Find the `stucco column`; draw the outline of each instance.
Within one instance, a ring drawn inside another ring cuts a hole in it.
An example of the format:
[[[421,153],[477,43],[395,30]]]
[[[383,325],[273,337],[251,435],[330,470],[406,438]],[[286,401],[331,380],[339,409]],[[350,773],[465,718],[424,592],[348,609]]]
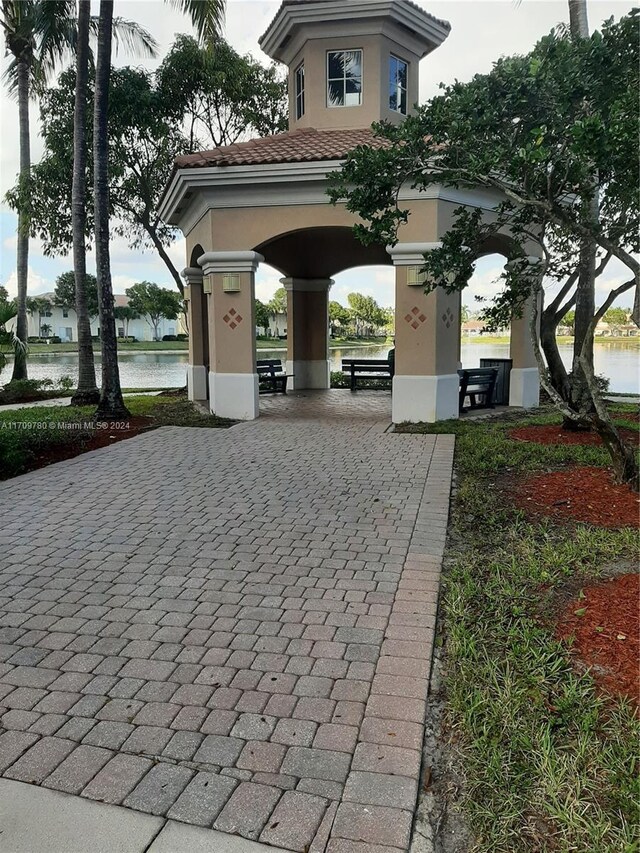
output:
[[[419,271],[424,262],[424,254],[440,245],[439,243],[399,243],[387,249],[396,268],[395,355],[395,372],[392,395],[392,419],[394,423],[409,422],[434,422],[458,417],[459,376],[457,372],[460,329],[459,295],[455,293],[447,294],[440,286],[428,294],[424,294],[424,280]]]
[[[317,279],[283,278],[281,282],[287,293],[287,372],[290,376],[289,385],[293,390],[308,389],[326,389],[330,387],[329,334],[328,293],[333,283],[333,279]]]
[[[255,272],[263,257],[254,251],[206,252],[198,261],[204,273],[204,290],[209,294],[208,321],[210,348],[210,360],[209,381],[211,411],[218,416],[241,420],[256,419],[259,413],[258,382],[256,359],[255,310],[254,304]]]
[[[184,291],[184,298],[186,303],[189,335],[189,362],[187,368],[187,377],[188,399],[193,400],[207,400],[207,358],[208,342],[206,338],[206,330],[205,297],[203,293],[203,272],[201,268],[186,267],[181,273],[186,283]]]
[[[510,338],[510,356],[513,361],[510,380],[509,405],[527,408],[539,406],[540,386],[540,379],[531,336],[530,325],[535,303],[531,296],[525,303],[521,317],[514,316],[511,321]],[[539,258],[529,257],[525,261],[532,266],[540,262]],[[508,261],[507,266],[511,264],[522,264],[522,260]],[[539,318],[538,320],[538,336],[539,334]]]

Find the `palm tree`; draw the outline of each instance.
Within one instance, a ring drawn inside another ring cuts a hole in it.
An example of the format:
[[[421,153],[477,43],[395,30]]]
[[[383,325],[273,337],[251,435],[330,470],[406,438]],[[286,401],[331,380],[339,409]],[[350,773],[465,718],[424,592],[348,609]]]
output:
[[[77,388],[71,400],[71,405],[90,405],[99,402],[99,392],[97,387],[91,331],[86,292],[86,252],[85,243],[86,221],[86,164],[87,160],[86,137],[87,106],[86,97],[89,73],[89,60],[90,0],[79,0],[78,13],[76,55],[76,80],[74,116],[72,203],[73,258],[75,279],[75,303],[77,318],[78,358],[78,381]]]
[[[74,114],[74,151],[72,189],[72,220],[75,285],[75,303],[77,318],[78,352],[78,386],[71,400],[71,405],[87,405],[99,403],[100,393],[97,387],[91,330],[86,291],[86,249],[85,244],[86,222],[86,176],[87,154],[86,132],[87,122],[87,97],[90,53],[89,42],[90,29],[95,29],[96,20],[90,17],[90,0],[79,0],[78,8],[76,52],[76,80]],[[155,55],[156,42],[146,31],[133,22],[118,19],[114,20],[113,33],[114,40],[123,39],[130,50],[138,50],[150,56]]]
[[[114,302],[110,266],[109,241],[108,152],[107,117],[112,40],[113,0],[101,0],[99,10],[98,33],[98,47],[94,104],[93,137],[94,183],[94,203],[96,262],[102,354],[102,384],[100,398],[95,416],[106,421],[130,416],[122,398],[117,357],[117,342],[114,313]],[[189,14],[200,38],[211,43],[219,35],[225,7],[225,0],[171,0],[172,4]]]
[[[69,18],[75,4],[70,0],[0,0],[0,24],[4,32],[7,49],[13,58],[6,74],[11,91],[17,95],[19,112],[19,148],[20,160],[19,183],[21,198],[18,219],[17,250],[17,310],[15,335],[25,346],[16,348],[12,379],[27,379],[26,351],[27,331],[27,287],[29,242],[28,187],[31,166],[30,155],[29,98],[33,83],[43,79],[48,74],[69,46]]]

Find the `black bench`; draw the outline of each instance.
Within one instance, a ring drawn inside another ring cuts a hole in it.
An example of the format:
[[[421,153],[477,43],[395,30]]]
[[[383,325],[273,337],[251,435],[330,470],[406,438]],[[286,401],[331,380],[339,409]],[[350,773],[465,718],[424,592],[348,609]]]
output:
[[[383,381],[386,383],[393,375],[393,366],[389,359],[342,359],[342,371],[350,374],[350,387],[351,391],[356,391],[358,386],[358,380],[366,379],[367,382],[376,381]]]
[[[457,371],[460,377],[459,398],[459,410],[462,414],[468,409],[495,408],[494,393],[498,372],[498,368],[478,368],[474,369],[462,369]],[[467,396],[469,400],[469,406],[465,408],[464,403]]]
[[[265,359],[256,361],[259,383],[259,393],[281,393],[286,394],[287,376],[284,372],[281,360],[270,360]]]

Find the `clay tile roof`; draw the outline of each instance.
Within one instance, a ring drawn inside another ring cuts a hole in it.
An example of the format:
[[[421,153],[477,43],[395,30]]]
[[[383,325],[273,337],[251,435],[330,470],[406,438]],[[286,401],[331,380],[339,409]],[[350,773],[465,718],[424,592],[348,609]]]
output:
[[[314,128],[305,128],[268,137],[259,138],[214,149],[178,157],[175,162],[176,168],[190,168],[212,166],[254,165],[334,160],[343,159],[351,149],[362,144],[377,147],[387,147],[390,143],[386,140],[375,138],[370,128],[334,130],[318,130]]]

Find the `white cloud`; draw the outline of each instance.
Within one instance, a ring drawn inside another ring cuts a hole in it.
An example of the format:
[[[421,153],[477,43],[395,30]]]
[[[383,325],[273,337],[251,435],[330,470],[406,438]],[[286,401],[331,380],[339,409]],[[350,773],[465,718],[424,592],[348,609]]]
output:
[[[40,275],[28,266],[28,294],[31,296],[54,290],[54,282],[51,280]],[[7,288],[10,298],[17,297],[17,274],[14,270],[3,283],[3,286]]]

